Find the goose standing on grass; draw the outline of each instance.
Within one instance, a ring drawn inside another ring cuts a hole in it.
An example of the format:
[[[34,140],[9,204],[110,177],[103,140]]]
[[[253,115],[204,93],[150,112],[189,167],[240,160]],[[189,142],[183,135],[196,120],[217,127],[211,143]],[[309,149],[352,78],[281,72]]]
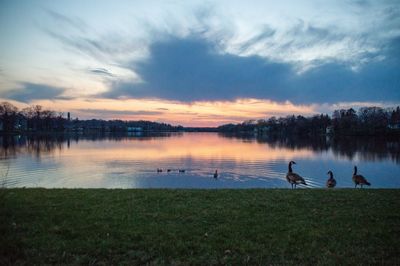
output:
[[[297,164],[293,161],[290,161],[288,167],[288,172],[286,176],[287,181],[291,184],[293,190],[293,186],[294,184],[296,189],[297,184],[302,184],[307,185],[303,177],[302,177],[296,173],[295,174],[292,170],[292,164]]]
[[[327,181],[326,184],[327,188],[334,188],[336,185],[336,181],[333,176],[333,172],[332,171],[328,171],[328,173],[326,174],[330,175],[330,177]]]
[[[358,186],[356,185],[361,185],[361,187],[362,189],[363,185],[367,185],[370,186],[371,184],[367,181],[365,177],[361,175],[357,175],[357,166],[354,166],[354,173],[352,177],[352,179],[355,184],[355,188]]]
[[[213,176],[215,179],[218,178],[218,171],[216,169],[215,172]]]

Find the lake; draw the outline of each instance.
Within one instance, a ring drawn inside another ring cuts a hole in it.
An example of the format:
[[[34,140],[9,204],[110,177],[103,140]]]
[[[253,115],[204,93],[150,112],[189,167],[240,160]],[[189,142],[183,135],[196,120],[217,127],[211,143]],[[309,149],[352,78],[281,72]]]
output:
[[[41,137],[35,136],[26,136],[0,137],[0,170],[1,186],[6,187],[84,188],[291,188],[285,178],[288,168],[288,162],[292,160],[296,162],[293,170],[305,178],[309,188],[319,188],[325,186],[328,171],[332,170],[337,181],[337,187],[354,187],[352,180],[353,167],[357,164],[359,173],[365,176],[372,185],[371,188],[400,188],[400,141],[396,139],[360,138],[328,139],[324,137],[317,139],[284,139],[262,138],[251,136],[224,135],[217,133],[165,133],[163,134],[111,135],[83,135],[69,136],[61,135]],[[218,178],[212,177],[216,169],[219,173]],[[157,168],[164,170],[158,173]],[[180,169],[186,171],[181,174]]]

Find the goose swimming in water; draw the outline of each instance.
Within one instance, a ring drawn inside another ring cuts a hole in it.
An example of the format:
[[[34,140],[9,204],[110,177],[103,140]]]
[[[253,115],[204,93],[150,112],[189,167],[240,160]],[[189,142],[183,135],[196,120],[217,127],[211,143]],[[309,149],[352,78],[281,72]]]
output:
[[[162,171],[162,169],[158,168],[157,169],[157,173],[161,173]]]
[[[372,184],[368,182],[364,176],[360,175],[357,174],[357,166],[354,166],[354,172],[352,178],[353,182],[355,183],[355,187],[356,189],[357,185],[361,185],[361,189],[363,186],[363,185],[367,185],[369,186]]]
[[[333,177],[333,173],[332,171],[328,171],[328,173],[326,174],[330,175],[330,177],[327,181],[326,184],[327,188],[333,188],[335,187],[337,182],[336,181]]]
[[[179,173],[185,173],[185,169],[179,169]]]
[[[218,171],[216,169],[215,172],[213,176],[214,178],[218,178]]]
[[[291,184],[293,190],[293,186],[294,184],[296,189],[297,184],[302,184],[307,185],[303,177],[302,177],[296,173],[295,174],[292,170],[292,164],[297,164],[293,161],[290,161],[288,167],[288,172],[286,176],[287,181]]]

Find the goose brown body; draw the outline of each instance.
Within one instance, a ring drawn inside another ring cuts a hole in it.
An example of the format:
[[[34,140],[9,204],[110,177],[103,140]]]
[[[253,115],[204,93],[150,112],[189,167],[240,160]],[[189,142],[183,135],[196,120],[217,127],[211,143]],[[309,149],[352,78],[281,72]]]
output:
[[[360,185],[362,189],[363,185],[367,185],[369,186],[371,185],[366,179],[364,176],[357,174],[357,166],[354,166],[354,172],[352,178],[352,179],[355,184],[355,187],[356,189],[357,185]]]
[[[326,184],[327,188],[333,188],[335,187],[337,182],[336,181],[333,176],[333,172],[332,171],[328,171],[328,173],[326,174],[330,175],[330,177],[327,181]]]
[[[293,184],[296,188],[297,184],[302,184],[307,185],[303,177],[302,177],[296,173],[295,174],[292,170],[292,164],[297,164],[293,161],[290,161],[289,164],[288,168],[288,172],[286,176],[287,181],[291,184],[291,185],[293,189]]]

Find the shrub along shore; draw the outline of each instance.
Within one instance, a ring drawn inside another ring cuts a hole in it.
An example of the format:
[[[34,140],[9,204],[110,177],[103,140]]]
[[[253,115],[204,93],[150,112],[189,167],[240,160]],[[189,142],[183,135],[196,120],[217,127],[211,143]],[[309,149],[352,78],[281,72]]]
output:
[[[400,265],[400,190],[372,189],[315,189],[311,190],[263,189],[237,190],[176,190],[128,189],[124,190],[88,189],[0,189],[0,264],[82,264],[119,265],[123,264],[178,265],[196,264],[200,265],[227,264],[376,264]]]

